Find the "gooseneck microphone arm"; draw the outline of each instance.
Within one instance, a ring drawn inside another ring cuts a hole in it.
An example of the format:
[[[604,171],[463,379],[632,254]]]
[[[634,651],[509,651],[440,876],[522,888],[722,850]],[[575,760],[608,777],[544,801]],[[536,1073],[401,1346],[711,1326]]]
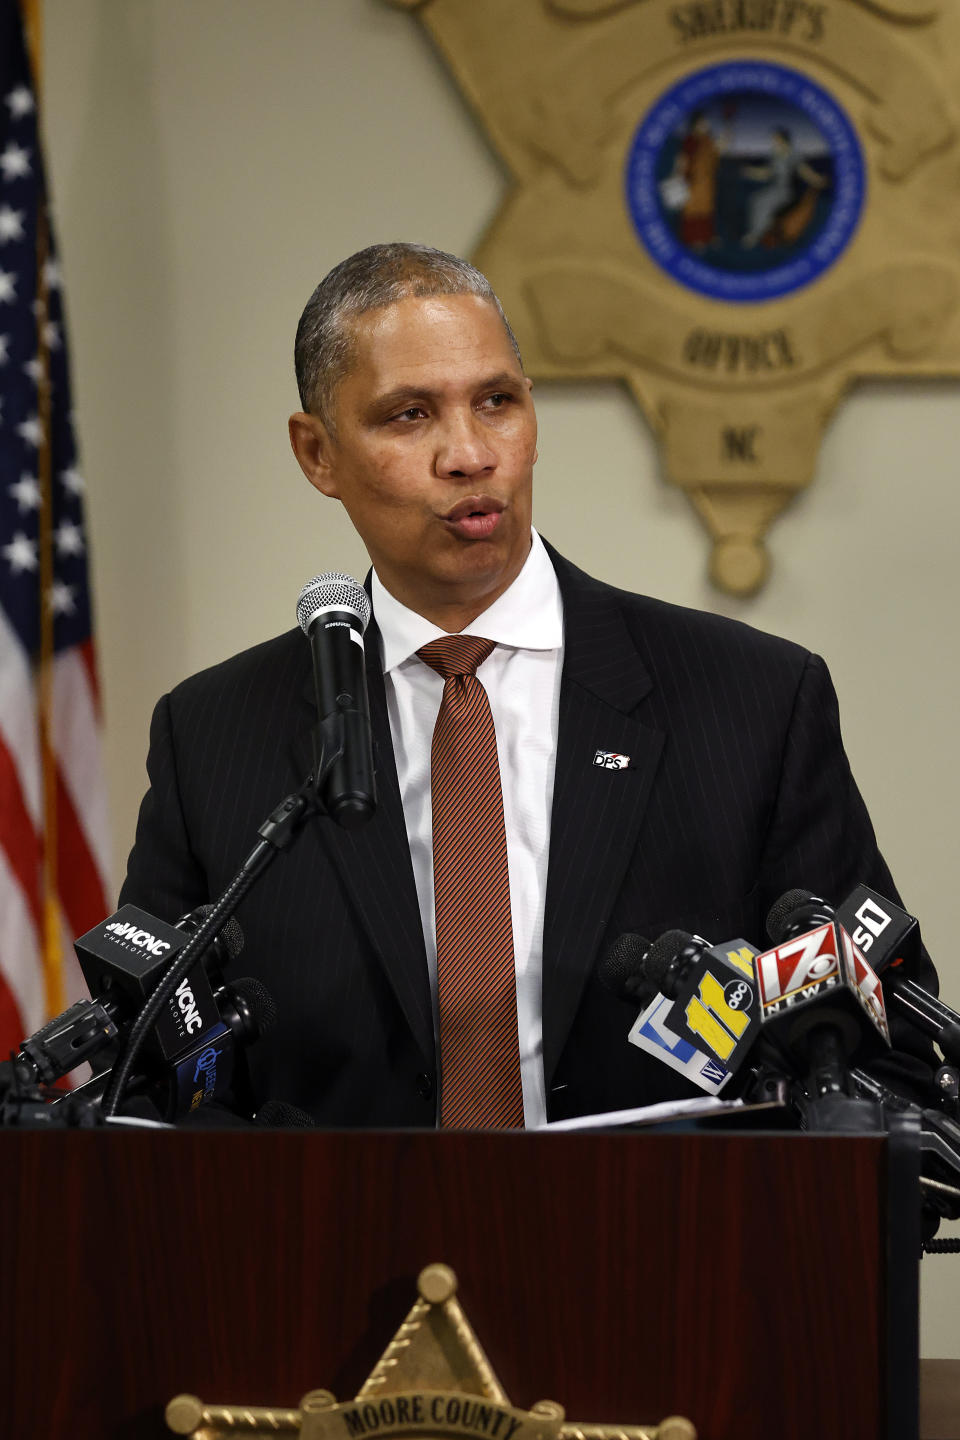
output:
[[[205,952],[258,878],[281,850],[287,847],[308,816],[323,813],[347,829],[368,822],[376,809],[376,792],[364,656],[363,635],[370,618],[370,603],[365,591],[352,576],[332,571],[311,579],[301,590],[297,606],[298,622],[311,643],[319,720],[314,730],[315,771],[298,791],[284,798],[259,828],[260,840],[148,999],[131,1028],[104,1096],[103,1114],[115,1115],[137,1056],[158,1014],[185,975]]]
[[[951,1065],[960,1065],[960,1014],[912,980],[900,977],[895,970],[882,972],[882,981],[892,1000],[892,1004],[916,1030],[932,1039]]]
[[[180,982],[211,945],[251,888],[280,852],[288,847],[309,816],[326,812],[321,796],[328,776],[344,753],[342,717],[335,713],[316,726],[315,737],[318,762],[316,775],[310,775],[299,790],[287,796],[269,815],[258,830],[260,838],[235,875],[150,996],[128,1033],[123,1051],[113,1071],[102,1102],[102,1112],[107,1118],[116,1114],[137,1057],[161,1010]]]
[[[806,1085],[811,1094],[819,1099],[832,1095],[846,1095],[851,1093],[851,1075],[846,1052],[838,1028],[828,1023],[816,1026],[809,1032],[806,1041],[807,1068],[805,1078]]]

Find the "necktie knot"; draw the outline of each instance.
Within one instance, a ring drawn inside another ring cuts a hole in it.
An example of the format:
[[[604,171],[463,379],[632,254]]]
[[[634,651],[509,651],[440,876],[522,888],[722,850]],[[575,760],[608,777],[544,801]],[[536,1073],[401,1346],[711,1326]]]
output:
[[[449,677],[474,675],[477,669],[495,649],[495,642],[484,638],[470,635],[455,634],[442,637],[419,649],[416,654],[446,681]]]

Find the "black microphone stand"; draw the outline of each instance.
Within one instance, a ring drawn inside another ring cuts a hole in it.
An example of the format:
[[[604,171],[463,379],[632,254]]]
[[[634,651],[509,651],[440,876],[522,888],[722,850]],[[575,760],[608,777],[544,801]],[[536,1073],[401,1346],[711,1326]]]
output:
[[[342,713],[334,711],[314,728],[315,771],[297,791],[287,796],[269,815],[258,830],[260,838],[235,875],[152,993],[131,1027],[103,1097],[102,1110],[105,1117],[115,1116],[138,1054],[159,1013],[182,979],[206,951],[252,887],[280,852],[288,847],[307,819],[315,815],[329,813],[322,797],[329,775],[344,753],[344,730]]]
[[[803,1128],[811,1131],[857,1133],[883,1130],[884,1126],[883,1106],[876,1099],[855,1092],[842,1031],[839,1026],[827,1022],[815,1026],[805,1035],[807,1071],[804,1081],[804,1095],[798,1103]]]

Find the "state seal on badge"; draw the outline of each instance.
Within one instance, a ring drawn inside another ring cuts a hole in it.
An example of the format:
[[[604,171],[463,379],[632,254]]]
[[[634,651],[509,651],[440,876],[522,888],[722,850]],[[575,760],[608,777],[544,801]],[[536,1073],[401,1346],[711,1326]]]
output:
[[[758,303],[798,292],[832,267],[848,247],[860,221],[866,197],[866,164],[856,130],[841,105],[829,92],[796,70],[766,62],[728,62],[695,71],[664,91],[641,119],[630,146],[625,174],[625,200],[638,237],[653,260],[671,277],[698,294],[734,303]]]

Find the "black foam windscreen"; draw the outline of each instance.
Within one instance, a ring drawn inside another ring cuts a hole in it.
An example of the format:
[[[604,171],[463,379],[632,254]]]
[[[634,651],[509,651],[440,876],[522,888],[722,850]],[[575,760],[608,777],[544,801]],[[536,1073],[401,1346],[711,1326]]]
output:
[[[767,934],[776,946],[786,939],[791,926],[799,923],[802,930],[813,929],[822,924],[828,923],[834,919],[834,909],[820,898],[807,890],[796,888],[786,892],[771,906],[766,919]]]
[[[211,945],[212,956],[220,965],[224,965],[236,959],[244,948],[244,937],[242,928],[236,918],[231,916],[218,933]],[[181,917],[177,922],[176,928],[180,929],[191,935],[195,933],[213,910],[213,904],[205,904]]]
[[[261,1128],[286,1129],[299,1129],[316,1128],[316,1123],[307,1112],[284,1101],[269,1100],[257,1111],[254,1124]]]
[[[257,1038],[265,1033],[277,1022],[278,1010],[275,1000],[263,984],[255,977],[241,977],[230,985],[229,989],[233,997],[245,1003]]]
[[[661,990],[668,971],[679,955],[693,939],[689,933],[678,929],[665,931],[653,944],[645,956],[642,969],[643,980],[652,989]]]
[[[597,975],[603,985],[620,999],[630,1000],[634,998],[634,985],[642,969],[644,957],[650,947],[650,942],[647,938],[632,932],[626,932],[618,937],[609,948],[598,966]]]

